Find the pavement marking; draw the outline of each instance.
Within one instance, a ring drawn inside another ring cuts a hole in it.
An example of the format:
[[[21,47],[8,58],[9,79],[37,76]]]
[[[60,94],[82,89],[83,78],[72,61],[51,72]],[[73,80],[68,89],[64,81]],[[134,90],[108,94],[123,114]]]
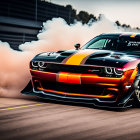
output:
[[[38,105],[42,106],[40,105],[50,104],[48,103],[42,103],[38,104],[35,104],[22,106],[15,107],[7,108],[0,109],[0,111],[7,110],[17,109],[21,108],[25,108],[35,106],[40,106]]]

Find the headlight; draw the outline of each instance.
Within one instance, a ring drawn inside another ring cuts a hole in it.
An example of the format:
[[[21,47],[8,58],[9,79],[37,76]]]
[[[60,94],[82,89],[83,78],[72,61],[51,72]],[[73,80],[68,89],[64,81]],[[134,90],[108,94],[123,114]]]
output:
[[[113,74],[113,68],[110,68],[109,67],[105,68],[106,75],[107,74]]]
[[[46,68],[47,66],[47,64],[45,62],[41,61],[39,63],[38,61],[38,66],[41,68]]]
[[[118,68],[116,68],[106,67],[105,70],[105,74],[112,77],[113,76],[122,76],[123,74],[123,70]]]
[[[38,67],[38,61],[32,61],[31,64],[32,67]]]
[[[119,76],[123,74],[123,70],[121,69],[114,68],[114,71],[115,75],[119,75]]]
[[[47,63],[43,61],[32,61],[31,63],[31,67],[35,68],[39,68],[37,67],[42,68],[46,68],[47,67]]]

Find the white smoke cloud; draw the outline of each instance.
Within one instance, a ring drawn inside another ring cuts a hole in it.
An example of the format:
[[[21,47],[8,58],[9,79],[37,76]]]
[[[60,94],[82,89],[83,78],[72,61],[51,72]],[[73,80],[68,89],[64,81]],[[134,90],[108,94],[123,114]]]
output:
[[[55,18],[51,20],[44,23],[42,31],[38,34],[38,41],[27,42],[19,46],[20,50],[23,50],[20,52],[21,51],[16,51],[11,49],[8,43],[0,42],[0,97],[22,97],[20,93],[20,92],[26,85],[30,79],[29,66],[29,62],[37,53],[51,51],[63,50],[74,49],[74,47],[73,47],[75,43],[79,43],[82,45],[97,35],[101,34],[102,33],[117,32],[121,32],[122,30],[123,29],[118,29],[118,27],[113,23],[104,17],[102,17],[102,18],[99,22],[94,23],[90,26],[86,25],[83,25],[79,22],[76,23],[71,25],[68,25],[63,19],[59,18]]]
[[[35,41],[27,43],[24,44],[20,46],[20,49],[23,51],[32,51],[36,52],[45,51],[55,51],[60,49],[62,50],[73,49],[74,44],[77,43],[81,43],[81,45],[83,45],[88,41],[97,35],[102,34],[100,33],[119,32],[121,31],[115,24],[104,17],[102,17],[101,21],[96,22],[89,26],[86,24],[84,25],[83,26],[81,22],[77,22],[74,24],[69,25],[61,18],[55,18],[43,24],[43,28],[41,33],[38,34],[38,38],[39,40],[37,42]]]

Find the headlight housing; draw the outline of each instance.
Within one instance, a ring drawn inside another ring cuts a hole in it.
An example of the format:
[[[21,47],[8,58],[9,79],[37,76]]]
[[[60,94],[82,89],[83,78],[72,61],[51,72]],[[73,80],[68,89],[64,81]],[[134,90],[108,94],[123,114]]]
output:
[[[36,68],[38,69],[41,68],[39,69],[44,68],[42,69],[46,68],[47,68],[47,63],[43,61],[32,61],[30,63],[30,67],[32,68]]]
[[[113,68],[108,67],[106,68],[105,69],[106,74],[112,75],[113,73]]]
[[[31,61],[31,67],[37,68],[38,66],[38,61]]]
[[[117,75],[122,76],[123,74],[123,70],[122,69],[114,68],[114,72],[116,76]]]
[[[39,61],[38,64],[39,67],[42,68],[46,68],[47,66],[47,64],[43,61]]]
[[[106,76],[112,77],[116,76],[114,77],[121,77],[123,74],[123,70],[119,68],[117,68],[105,67],[105,72]]]

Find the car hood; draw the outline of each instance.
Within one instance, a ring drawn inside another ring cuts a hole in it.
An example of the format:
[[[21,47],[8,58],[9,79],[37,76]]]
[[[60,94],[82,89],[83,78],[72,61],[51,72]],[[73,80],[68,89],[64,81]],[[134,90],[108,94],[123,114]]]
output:
[[[87,49],[83,50],[73,50],[63,51],[53,52],[43,53],[39,54],[33,58],[33,61],[42,61],[55,63],[59,63],[71,65],[91,65],[104,66],[115,67],[122,68],[126,63],[140,59],[139,58],[139,57],[135,55],[131,55],[124,53],[112,51],[104,50],[94,50]],[[71,60],[71,62],[69,63],[67,62]]]

